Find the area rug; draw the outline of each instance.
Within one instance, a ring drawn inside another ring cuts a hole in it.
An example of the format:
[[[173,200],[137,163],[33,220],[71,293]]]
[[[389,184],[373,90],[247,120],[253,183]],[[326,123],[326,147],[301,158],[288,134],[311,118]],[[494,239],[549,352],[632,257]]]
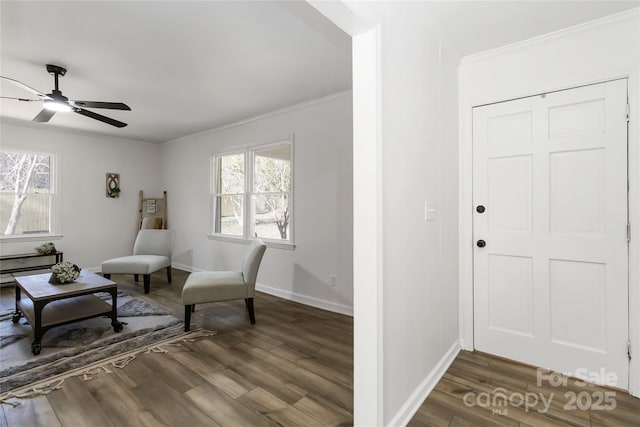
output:
[[[13,324],[11,318],[13,310],[0,314],[0,400],[32,385],[58,377],[63,377],[70,372],[78,372],[111,361],[121,359],[123,355],[132,355],[185,336],[182,322],[160,307],[145,299],[121,294],[118,298],[118,320],[124,323],[124,329],[118,333],[114,332],[109,318],[94,318],[54,328],[46,332],[42,341],[42,352],[35,356],[31,353],[32,330],[26,319],[22,318],[18,324]],[[103,298],[110,303],[110,297],[106,293]]]

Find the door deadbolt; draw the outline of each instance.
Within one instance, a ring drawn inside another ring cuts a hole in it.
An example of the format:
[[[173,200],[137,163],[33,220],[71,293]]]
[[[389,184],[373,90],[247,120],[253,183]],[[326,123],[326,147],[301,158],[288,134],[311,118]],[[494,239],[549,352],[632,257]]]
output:
[[[476,207],[476,211],[479,213],[484,213],[485,211],[485,207],[483,205],[479,205]]]
[[[478,247],[482,248],[486,246],[486,242],[483,240],[478,240],[476,244],[477,244]]]

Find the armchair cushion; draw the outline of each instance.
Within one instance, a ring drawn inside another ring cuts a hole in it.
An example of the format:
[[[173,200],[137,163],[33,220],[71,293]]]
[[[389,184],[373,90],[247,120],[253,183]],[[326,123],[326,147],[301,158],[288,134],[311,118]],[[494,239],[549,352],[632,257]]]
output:
[[[169,258],[165,256],[151,255],[136,255],[132,256],[126,256],[112,259],[102,262],[102,274],[116,274],[120,273],[137,274],[150,274],[163,268],[170,266],[171,262]]]
[[[191,273],[185,283],[182,293],[182,305],[188,305],[206,302],[214,302],[248,298],[253,296],[253,291],[249,296],[249,291],[244,281],[243,274],[239,272],[225,271],[211,271],[207,272],[199,272]]]
[[[151,274],[163,268],[167,269],[167,281],[171,284],[171,258],[174,235],[174,230],[143,230],[139,231],[134,244],[133,255],[116,258],[104,261],[101,267],[102,274],[107,278],[112,274],[133,274],[135,281],[138,281],[138,275],[144,275],[144,289],[145,293],[149,293]]]

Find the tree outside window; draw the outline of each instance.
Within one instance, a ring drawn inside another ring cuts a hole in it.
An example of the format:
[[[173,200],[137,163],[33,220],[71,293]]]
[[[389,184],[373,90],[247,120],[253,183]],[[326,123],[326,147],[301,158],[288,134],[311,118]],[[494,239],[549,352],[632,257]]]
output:
[[[270,240],[291,242],[292,206],[292,145],[290,140],[282,143],[245,149],[242,153],[233,153],[214,157],[215,172],[214,183],[216,190],[214,212],[214,234],[234,236],[249,239],[255,237]]]
[[[10,236],[30,234],[49,234],[51,230],[51,214],[53,202],[53,194],[51,184],[51,154],[0,151],[0,228],[5,236]]]

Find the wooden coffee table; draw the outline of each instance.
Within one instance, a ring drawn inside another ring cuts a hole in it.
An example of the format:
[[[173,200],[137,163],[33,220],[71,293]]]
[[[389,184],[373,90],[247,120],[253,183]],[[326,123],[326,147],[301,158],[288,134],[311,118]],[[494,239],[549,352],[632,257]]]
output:
[[[123,324],[117,320],[117,283],[83,269],[78,279],[74,282],[66,284],[49,284],[50,273],[16,277],[16,308],[13,318],[13,323],[18,323],[20,318],[24,316],[32,327],[34,331],[34,339],[31,348],[34,355],[40,354],[41,348],[41,341],[45,332],[54,327],[95,317],[106,316],[111,317],[111,324],[115,332],[120,332],[123,328]],[[111,305],[94,295],[99,292],[108,292],[111,296],[112,301]]]

